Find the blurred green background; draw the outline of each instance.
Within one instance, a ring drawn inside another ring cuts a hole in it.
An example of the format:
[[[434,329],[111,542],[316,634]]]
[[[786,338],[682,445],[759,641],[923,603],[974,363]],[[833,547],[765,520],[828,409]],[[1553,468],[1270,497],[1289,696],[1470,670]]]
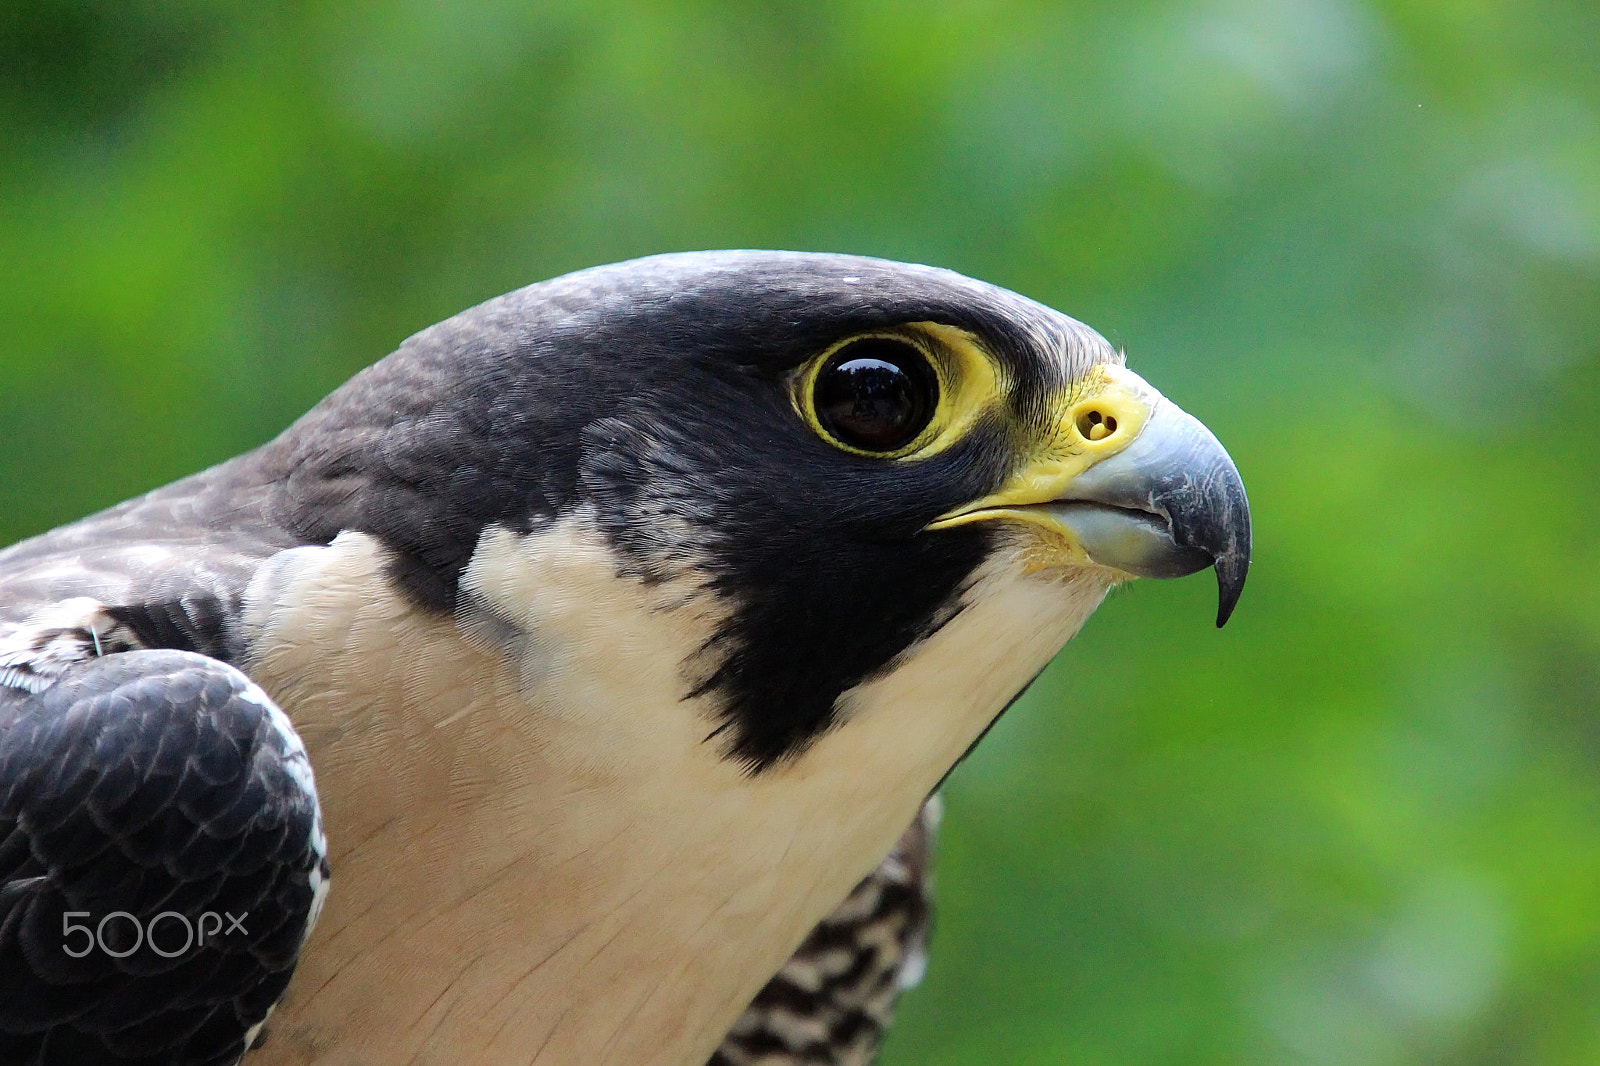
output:
[[[949,785],[935,954],[927,984],[906,1000],[888,1064],[1600,1064],[1600,239],[1600,8],[1590,0],[1084,2],[671,2],[0,0],[0,543],[42,530],[255,445],[410,332],[500,291],[587,265],[658,251],[735,245],[840,250],[935,262],[1020,290],[1096,325],[1152,381],[1216,429],[1243,469],[1257,518],[1255,571],[1234,623],[1214,632],[1209,579],[1135,587],[1115,596]]]

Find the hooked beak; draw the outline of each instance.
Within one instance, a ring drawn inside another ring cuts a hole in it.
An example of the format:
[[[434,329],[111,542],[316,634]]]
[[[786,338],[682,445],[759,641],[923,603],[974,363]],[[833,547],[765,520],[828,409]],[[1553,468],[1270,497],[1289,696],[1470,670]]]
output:
[[[1002,491],[933,523],[932,529],[990,518],[1010,518],[1045,527],[1065,540],[1069,555],[1136,577],[1178,578],[1214,565],[1219,591],[1217,626],[1224,625],[1236,606],[1248,572],[1251,549],[1250,513],[1241,477],[1228,454],[1211,431],[1124,367],[1097,367],[1099,383],[1070,405],[1044,457],[1025,465]]]

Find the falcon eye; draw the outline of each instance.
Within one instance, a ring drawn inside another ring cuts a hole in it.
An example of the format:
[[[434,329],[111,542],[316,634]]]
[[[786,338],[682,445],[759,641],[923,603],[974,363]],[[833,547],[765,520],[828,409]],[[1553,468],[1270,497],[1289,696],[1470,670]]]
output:
[[[912,442],[931,421],[938,401],[938,379],[926,356],[911,344],[886,338],[867,338],[847,344],[834,354],[818,373],[813,384],[813,406],[819,425],[839,443],[866,452],[891,453]]]

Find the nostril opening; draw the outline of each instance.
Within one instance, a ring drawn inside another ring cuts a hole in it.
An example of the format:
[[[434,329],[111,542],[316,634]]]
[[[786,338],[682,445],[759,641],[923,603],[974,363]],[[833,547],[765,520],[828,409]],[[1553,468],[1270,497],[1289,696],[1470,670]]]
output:
[[[1077,427],[1082,436],[1091,441],[1103,440],[1115,433],[1117,426],[1116,417],[1103,413],[1097,409],[1091,408],[1080,412],[1077,418]]]

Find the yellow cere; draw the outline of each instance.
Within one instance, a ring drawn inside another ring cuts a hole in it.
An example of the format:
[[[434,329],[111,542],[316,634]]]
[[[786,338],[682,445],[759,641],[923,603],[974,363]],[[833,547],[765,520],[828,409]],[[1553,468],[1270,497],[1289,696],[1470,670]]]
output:
[[[1002,489],[938,518],[928,528],[944,528],[976,521],[1009,518],[1043,524],[1060,533],[1059,527],[1045,515],[1025,508],[1061,498],[1073,480],[1095,464],[1125,449],[1138,435],[1151,411],[1150,389],[1141,378],[1120,366],[1103,363],[1092,368],[1083,378],[1070,384],[1059,398],[1060,414],[1044,435],[1025,452],[1016,472]]]
[[[918,459],[937,454],[961,439],[984,414],[1002,405],[1009,386],[997,361],[982,349],[973,333],[954,327],[933,322],[914,322],[898,328],[853,335],[834,344],[804,365],[794,380],[790,398],[796,410],[817,435],[842,450],[875,458]],[[905,447],[889,453],[863,451],[833,438],[821,425],[812,406],[813,386],[817,376],[835,352],[846,345],[869,338],[886,338],[909,344],[921,351],[935,372],[939,383],[937,404],[929,424]]]

